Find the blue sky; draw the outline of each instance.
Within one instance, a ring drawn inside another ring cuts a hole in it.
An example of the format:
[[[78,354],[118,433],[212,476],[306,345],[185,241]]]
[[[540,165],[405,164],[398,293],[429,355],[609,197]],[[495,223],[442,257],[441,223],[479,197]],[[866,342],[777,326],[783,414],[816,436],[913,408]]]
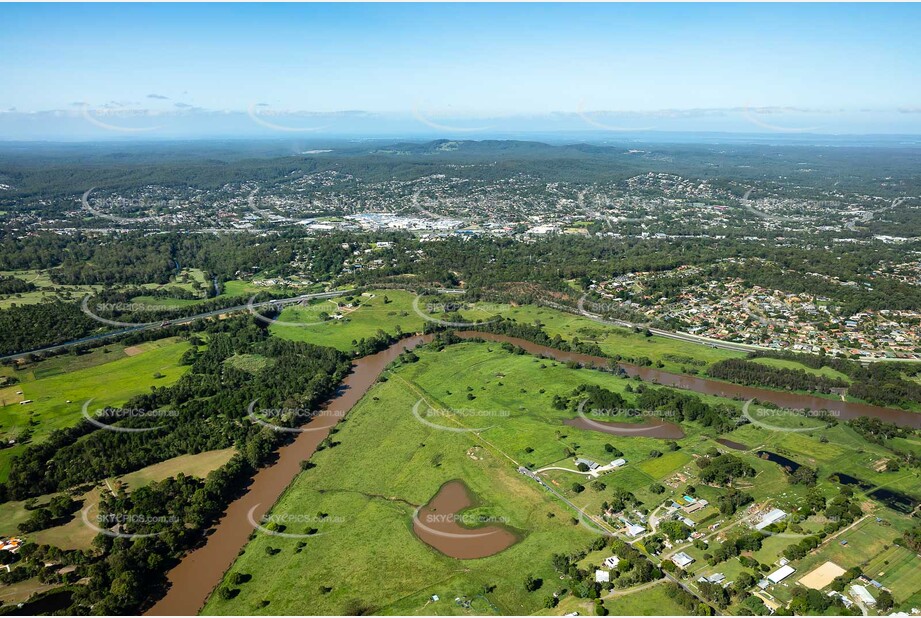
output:
[[[0,109],[18,115],[52,111],[79,116],[88,108],[95,119],[137,114],[245,114],[249,109],[262,116],[357,110],[379,114],[414,114],[440,126],[439,118],[477,128],[476,118],[539,117],[558,112],[596,120],[596,129],[696,126],[718,130],[723,126],[712,118],[724,112],[748,120],[748,129],[791,128],[861,132],[880,128],[914,132],[921,120],[921,6],[909,4],[642,4],[502,4],[496,5],[362,4],[178,4],[0,5]]]

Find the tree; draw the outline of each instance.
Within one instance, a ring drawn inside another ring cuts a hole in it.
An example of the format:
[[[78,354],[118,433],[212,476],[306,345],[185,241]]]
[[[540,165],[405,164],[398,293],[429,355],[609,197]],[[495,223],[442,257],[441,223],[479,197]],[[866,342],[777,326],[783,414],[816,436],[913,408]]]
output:
[[[894,604],[894,600],[890,592],[881,589],[877,597],[877,609],[883,611],[887,611],[892,608]]]
[[[540,578],[536,578],[532,575],[528,575],[525,580],[524,585],[525,589],[529,592],[533,592],[541,588],[543,582]]]

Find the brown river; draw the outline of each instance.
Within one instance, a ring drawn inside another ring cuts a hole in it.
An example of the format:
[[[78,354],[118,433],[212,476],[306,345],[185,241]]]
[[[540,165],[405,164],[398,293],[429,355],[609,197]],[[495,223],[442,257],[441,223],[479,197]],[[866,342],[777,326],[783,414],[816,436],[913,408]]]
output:
[[[247,542],[254,528],[248,515],[252,509],[252,520],[260,521],[300,471],[300,462],[309,458],[341,417],[341,412],[348,412],[376,381],[385,367],[404,351],[431,340],[431,336],[416,335],[404,339],[384,351],[356,360],[337,395],[323,407],[327,411],[316,416],[309,425],[322,430],[300,433],[293,442],[280,448],[277,462],[258,471],[245,494],[233,501],[202,546],[189,553],[168,574],[170,587],[166,595],[147,611],[147,615],[196,615]],[[856,403],[749,387],[622,364],[629,375],[638,375],[645,381],[725,397],[767,401],[783,407],[815,410],[826,409],[839,413],[839,418],[845,420],[861,416],[871,416],[906,427],[921,428],[921,414]],[[464,339],[478,338],[490,341],[511,343],[533,354],[546,356],[562,362],[574,361],[588,366],[607,367],[610,361],[606,358],[557,350],[509,336],[471,331],[457,333]],[[670,423],[661,423],[663,436],[654,431],[637,435],[671,438],[677,426]],[[452,490],[450,508],[461,498]],[[604,423],[613,427],[610,433],[617,433],[617,423]],[[504,534],[511,535],[511,545],[515,537],[507,530],[501,529]],[[425,541],[438,548],[429,538]],[[631,424],[621,424],[627,427],[637,427]]]
[[[807,395],[740,385],[703,378],[672,373],[651,368],[619,363],[630,376],[639,375],[645,382],[674,387],[709,395],[746,400],[755,398],[763,402],[770,402],[783,408],[812,410],[816,411],[824,409],[832,412],[838,420],[848,420],[864,416],[875,417],[900,426],[921,429],[921,413],[880,407],[868,404],[830,399]],[[533,354],[547,356],[563,362],[573,361],[589,366],[608,367],[611,359],[572,352],[563,352],[524,340],[497,334],[467,331],[457,334],[464,338],[477,338],[498,342],[507,342],[518,346]]]
[[[300,471],[300,462],[312,456],[318,446],[328,435],[329,429],[341,419],[341,411],[349,411],[376,381],[386,366],[404,351],[431,340],[431,336],[411,336],[381,352],[358,359],[353,364],[353,371],[345,379],[337,395],[323,407],[330,413],[317,414],[310,422],[310,427],[324,430],[299,433],[295,440],[279,449],[279,456],[276,462],[258,471],[246,493],[232,502],[203,545],[189,553],[168,574],[170,587],[166,595],[147,611],[147,615],[196,615],[247,541],[254,528],[248,515],[253,508],[251,520],[260,521]]]

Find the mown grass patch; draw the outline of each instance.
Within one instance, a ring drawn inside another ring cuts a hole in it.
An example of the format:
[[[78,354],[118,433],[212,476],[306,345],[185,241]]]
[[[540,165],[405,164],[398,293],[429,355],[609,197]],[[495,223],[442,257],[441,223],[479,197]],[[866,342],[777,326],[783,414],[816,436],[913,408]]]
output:
[[[812,368],[795,361],[783,359],[767,358],[757,358],[752,361],[766,366],[785,369],[800,370],[813,375],[825,377],[832,379],[839,379],[850,383],[850,379],[847,375],[829,367],[822,367],[818,369]]]
[[[0,450],[0,482],[7,477],[11,459],[24,448],[21,438],[26,430],[31,431],[31,442],[41,442],[54,430],[70,426],[80,420],[82,405],[92,398],[91,408],[122,405],[133,396],[147,391],[153,386],[167,386],[175,382],[188,368],[180,365],[179,361],[190,345],[173,337],[168,343],[163,342],[138,345],[133,356],[124,355],[114,361],[97,364],[90,363],[72,371],[67,371],[63,359],[50,366],[47,377],[39,377],[45,369],[40,364],[30,368],[20,378],[20,383],[0,390],[0,440],[16,439],[20,444]],[[28,404],[19,404],[25,400],[33,400]],[[80,367],[83,361],[77,360],[76,366]]]

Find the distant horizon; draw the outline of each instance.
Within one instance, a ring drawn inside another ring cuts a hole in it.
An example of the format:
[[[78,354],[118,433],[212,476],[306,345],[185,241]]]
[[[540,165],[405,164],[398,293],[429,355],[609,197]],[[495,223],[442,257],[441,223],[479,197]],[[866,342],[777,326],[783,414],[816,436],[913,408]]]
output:
[[[921,37],[921,6],[912,4],[357,4],[0,4],[0,84],[0,140],[105,138],[106,134],[131,134],[141,139],[227,135],[433,133],[450,136],[507,132],[594,130],[614,135],[648,131],[802,134],[921,134]]]
[[[7,145],[25,144],[69,146],[83,144],[138,146],[146,144],[205,144],[213,142],[266,143],[295,143],[311,145],[345,142],[356,145],[365,142],[433,142],[437,141],[478,142],[490,141],[537,142],[557,146],[585,144],[590,145],[694,144],[805,145],[827,146],[872,145],[891,147],[921,147],[921,129],[916,133],[784,133],[761,131],[672,130],[625,132],[615,133],[589,129],[580,130],[570,129],[548,130],[539,129],[469,134],[439,133],[421,129],[414,131],[291,134],[276,132],[178,134],[162,133],[114,133],[15,137],[6,136],[0,133],[0,144]]]

